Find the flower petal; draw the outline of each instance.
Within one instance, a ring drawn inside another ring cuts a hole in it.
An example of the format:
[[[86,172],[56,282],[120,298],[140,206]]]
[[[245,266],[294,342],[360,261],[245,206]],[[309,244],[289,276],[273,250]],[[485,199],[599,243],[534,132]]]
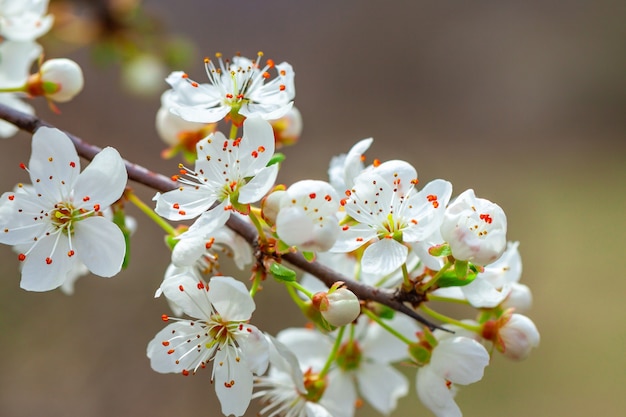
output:
[[[126,247],[124,236],[118,226],[103,217],[98,216],[94,216],[75,222],[74,226],[75,232],[72,240],[76,253],[79,258],[93,274],[103,277],[111,277],[117,274],[121,269],[122,263],[125,255]]]
[[[218,351],[214,360],[214,373],[216,393],[221,404],[222,413],[227,416],[233,414],[236,416],[242,416],[246,411],[248,407],[252,396],[253,384],[253,376],[247,365],[245,358],[237,356],[235,347],[224,347]]]
[[[81,203],[77,206],[91,207],[95,204],[99,204],[103,208],[109,206],[120,198],[126,186],[128,177],[124,162],[117,150],[108,146],[95,156],[91,162],[77,178],[74,188],[74,201]]]
[[[463,417],[460,409],[454,400],[454,388],[449,387],[446,380],[434,372],[428,365],[418,370],[416,379],[417,391],[420,401],[438,417]]]
[[[407,395],[409,386],[407,378],[400,372],[391,366],[383,364],[377,363],[362,362],[356,375],[360,393],[373,407],[383,414],[388,415],[396,408],[398,399]]]
[[[406,261],[408,254],[408,248],[393,239],[387,239],[385,238],[374,243],[366,248],[363,254],[362,263],[363,272],[371,274],[378,274],[382,276],[386,275],[396,270]]]
[[[32,138],[32,151],[29,163],[29,170],[31,181],[37,192],[43,196],[53,205],[70,197],[72,188],[80,172],[80,161],[73,143],[66,134],[57,129],[41,126],[34,134]]]
[[[487,366],[490,358],[488,353],[484,347],[475,340],[465,337],[451,337],[440,341],[436,348],[433,351],[429,366],[433,372],[454,383],[465,385],[479,381],[483,376],[485,366]]]
[[[77,258],[67,256],[69,248],[68,241],[64,236],[60,236],[55,249],[55,241],[57,236],[50,236],[40,239],[27,256],[23,264],[20,287],[29,291],[48,291],[56,288],[63,284],[67,276],[67,273],[71,268]],[[48,257],[52,259],[51,263],[45,262]]]
[[[245,185],[240,189],[238,201],[243,204],[253,203],[260,200],[274,185],[278,172],[278,164],[274,164],[258,171],[254,177]]]
[[[256,307],[254,301],[243,283],[231,277],[217,276],[210,279],[209,286],[208,296],[215,309],[225,321],[248,321]]]

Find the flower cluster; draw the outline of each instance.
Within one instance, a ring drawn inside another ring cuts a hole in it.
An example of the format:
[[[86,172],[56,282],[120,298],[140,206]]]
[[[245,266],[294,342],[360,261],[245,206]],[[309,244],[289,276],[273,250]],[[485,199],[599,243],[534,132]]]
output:
[[[415,167],[403,159],[366,163],[365,152],[373,145],[373,138],[361,140],[346,153],[331,159],[327,180],[305,179],[289,185],[275,184],[284,155],[275,152],[279,146],[296,142],[302,123],[295,106],[294,72],[288,63],[262,62],[262,52],[253,60],[237,55],[231,60],[204,60],[209,83],[200,85],[178,70],[165,80],[172,87],[163,94],[156,120],[157,131],[171,147],[163,156],[170,158],[181,152],[185,162],[154,197],[154,211],[128,189],[126,166],[117,151],[108,147],[97,154],[83,173],[72,139],[58,130],[41,126],[33,135],[32,156],[26,169],[33,185],[20,185],[0,197],[0,242],[14,246],[22,266],[22,288],[41,292],[61,286],[70,291],[74,278],[86,270],[108,278],[122,270],[131,229],[120,207],[130,201],[165,230],[171,261],[154,295],[166,298],[173,313],[161,316],[167,324],[148,344],[147,355],[155,372],[193,375],[208,367],[224,415],[243,416],[253,398],[263,403],[262,415],[295,417],[316,416],[352,417],[363,400],[385,416],[394,411],[400,398],[411,392],[411,382],[395,365],[407,362],[416,368],[414,393],[438,417],[457,417],[462,414],[454,398],[458,386],[480,381],[495,351],[517,361],[527,358],[540,339],[537,327],[524,314],[532,304],[529,288],[519,283],[522,270],[518,242],[507,242],[507,219],[501,207],[467,189],[454,197],[451,182],[440,178],[421,185]],[[282,330],[274,337],[249,324],[256,307],[255,299],[269,275],[279,282],[312,325]],[[40,35],[50,20],[45,14],[46,1],[17,2],[0,17],[0,31],[7,39],[0,45],[17,63],[9,68],[24,73],[38,50],[18,51],[10,36]],[[45,62],[22,91],[64,102],[82,87],[82,77],[70,61]],[[457,320],[431,308],[427,301],[462,303],[477,310],[475,316]],[[249,275],[241,280],[221,274],[224,256]],[[287,262],[295,260],[310,273],[299,279]],[[228,135],[219,130],[226,123]],[[168,221],[183,222],[175,228]]]

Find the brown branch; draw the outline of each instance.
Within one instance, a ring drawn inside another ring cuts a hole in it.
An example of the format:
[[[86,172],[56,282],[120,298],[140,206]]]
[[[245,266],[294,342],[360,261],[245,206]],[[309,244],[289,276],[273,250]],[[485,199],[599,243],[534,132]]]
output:
[[[413,318],[433,330],[440,327],[430,322],[419,315],[411,308],[406,305],[397,294],[389,290],[377,288],[352,280],[317,262],[308,262],[300,253],[290,253],[282,256],[283,259],[302,270],[312,274],[321,280],[329,287],[337,281],[343,281],[350,290],[361,300],[378,302]],[[177,184],[168,177],[151,171],[139,165],[124,160],[129,179],[161,192],[166,192],[175,188]],[[55,127],[35,116],[23,113],[4,105],[0,103],[0,118],[1,118],[32,134],[41,126]],[[258,235],[253,226],[235,216],[230,216],[227,226],[242,236],[252,245],[256,244]],[[79,155],[85,159],[92,160],[96,154],[100,152],[102,148],[89,144],[80,138],[69,133],[65,132],[73,142]]]

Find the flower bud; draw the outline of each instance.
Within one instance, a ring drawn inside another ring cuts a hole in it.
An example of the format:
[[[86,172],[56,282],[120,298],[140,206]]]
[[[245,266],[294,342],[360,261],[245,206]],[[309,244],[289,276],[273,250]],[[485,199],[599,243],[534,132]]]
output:
[[[47,60],[42,64],[38,73],[32,75],[28,81],[27,90],[31,95],[43,95],[52,100],[58,102],[65,102],[69,101],[83,89],[84,82],[82,70],[76,62],[64,58]]]
[[[267,196],[262,200],[262,215],[263,219],[271,225],[275,224],[278,213],[280,209],[280,204],[281,200],[286,193],[283,185],[281,188],[277,187]]]
[[[496,204],[484,199],[476,198],[473,190],[469,189],[457,197],[446,209],[443,222],[440,229],[442,237],[448,242],[453,256],[459,260],[469,261],[478,265],[484,266],[497,260],[502,254],[506,248],[506,239],[507,221],[504,211]]]
[[[540,335],[534,323],[527,317],[520,314],[512,314],[507,322],[499,329],[499,335],[504,348],[503,353],[507,358],[518,361],[524,360],[529,356],[531,349],[537,347],[540,341]]]
[[[534,323],[527,317],[520,314],[513,314],[511,309],[502,315],[499,319],[487,321],[483,325],[481,334],[485,339],[494,343],[495,348],[502,353],[508,358],[516,361],[520,361],[525,359],[529,356],[531,349],[539,345],[540,337],[539,333]]]
[[[319,310],[326,321],[330,324],[337,327],[347,325],[356,319],[360,313],[360,302],[354,293],[346,288],[342,287],[335,290],[331,289],[328,293],[324,292],[319,292],[314,295],[312,300],[314,306]]]
[[[516,283],[511,284],[511,291],[507,297],[502,304],[502,307],[506,309],[515,309],[516,312],[523,313],[531,309],[532,303],[532,294],[530,289],[527,285]]]
[[[277,149],[283,146],[287,146],[295,144],[298,140],[302,132],[303,128],[302,115],[296,107],[292,107],[284,116],[276,120],[269,121],[274,130],[275,142]]]

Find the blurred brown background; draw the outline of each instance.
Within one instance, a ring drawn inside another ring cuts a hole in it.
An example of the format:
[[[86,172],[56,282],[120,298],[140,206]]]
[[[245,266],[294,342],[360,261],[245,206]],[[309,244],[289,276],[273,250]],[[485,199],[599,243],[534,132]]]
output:
[[[288,60],[296,70],[297,105],[304,117],[305,131],[298,145],[288,149],[280,180],[287,183],[306,178],[325,179],[328,160],[364,137],[376,138],[368,157],[405,159],[416,166],[423,184],[437,177],[452,181],[456,195],[468,188],[501,205],[509,216],[509,240],[519,240],[524,266],[523,282],[532,288],[536,303],[529,315],[541,331],[541,345],[525,363],[510,363],[497,355],[480,383],[461,389],[457,400],[466,416],[623,416],[626,405],[626,329],[624,325],[626,285],[623,275],[626,199],[626,53],[626,5],[617,1],[356,1],[241,1],[145,0],[145,9],[161,18],[168,31],[189,36],[198,46],[193,64],[183,70],[203,82],[202,57],[216,53],[253,55],[259,50],[277,61]],[[189,378],[153,373],[144,354],[147,343],[162,326],[160,315],[168,310],[165,301],[152,299],[169,259],[160,231],[131,208],[141,225],[133,240],[131,267],[113,279],[84,278],[76,284],[76,295],[27,293],[19,289],[18,263],[9,247],[0,247],[0,417],[220,416],[208,371]],[[161,144],[152,127],[160,99],[131,96],[121,89],[119,68],[96,68],[83,47],[68,54],[83,65],[87,84],[83,93],[54,116],[41,101],[37,110],[43,118],[100,146],[115,145],[126,158],[167,174],[175,173],[177,161],[160,160]],[[276,284],[268,281],[258,297],[254,325],[273,334],[286,325],[304,324]],[[0,142],[1,190],[27,179],[17,165],[30,157],[28,134]],[[413,394],[402,401],[394,416],[428,415]],[[148,200],[153,192],[137,185],[138,192]],[[376,415],[365,407],[361,416]],[[414,369],[406,369],[413,385]]]

